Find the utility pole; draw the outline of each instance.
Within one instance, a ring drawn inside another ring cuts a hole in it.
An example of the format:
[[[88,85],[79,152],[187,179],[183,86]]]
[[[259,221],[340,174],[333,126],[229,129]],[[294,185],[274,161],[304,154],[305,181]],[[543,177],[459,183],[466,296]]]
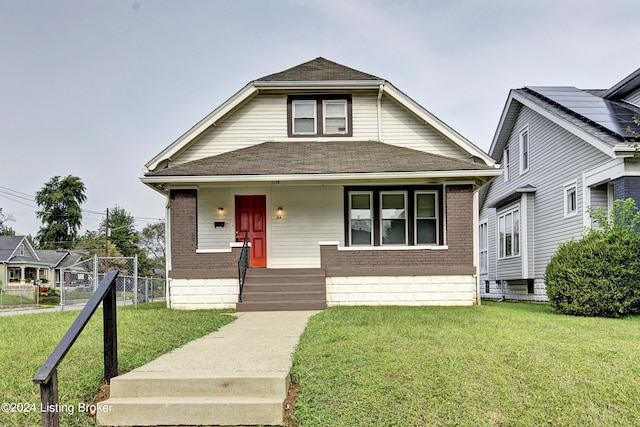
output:
[[[105,248],[105,257],[109,257],[109,251],[108,247],[109,241],[109,210],[107,207],[106,211],[105,230],[105,243],[106,241]]]

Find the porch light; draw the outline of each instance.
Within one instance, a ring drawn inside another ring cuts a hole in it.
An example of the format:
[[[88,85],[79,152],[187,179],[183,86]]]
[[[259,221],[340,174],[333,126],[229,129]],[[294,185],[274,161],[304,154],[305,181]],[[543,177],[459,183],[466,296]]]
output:
[[[282,207],[278,207],[277,210],[277,219],[281,219],[283,214],[283,209]]]
[[[218,210],[218,214],[221,215],[224,213],[224,209],[223,207],[219,207]]]

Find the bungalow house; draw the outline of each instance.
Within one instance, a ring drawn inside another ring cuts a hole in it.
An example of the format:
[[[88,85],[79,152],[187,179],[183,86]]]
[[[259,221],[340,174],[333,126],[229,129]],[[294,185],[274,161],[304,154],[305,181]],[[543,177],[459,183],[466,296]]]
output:
[[[250,82],[146,164],[143,182],[167,197],[167,276],[169,280],[169,306],[182,309],[234,307],[243,310],[308,309],[336,305],[382,304],[427,305],[470,305],[478,302],[476,259],[478,189],[501,173],[492,158],[384,79],[320,58]],[[238,265],[245,235],[250,245],[250,267],[240,296]]]
[[[60,278],[60,269],[80,261],[80,256],[72,253],[68,250],[35,250],[25,236],[0,236],[0,287],[7,289],[20,285],[40,283],[58,286]]]
[[[547,301],[544,278],[546,266],[561,242],[582,237],[585,228],[594,227],[587,207],[601,207],[608,211],[614,200],[631,197],[640,203],[640,159],[633,136],[640,130],[632,118],[640,113],[640,69],[610,88],[602,90],[584,90],[573,87],[526,87],[510,91],[490,149],[490,155],[502,165],[503,175],[481,190],[480,233],[480,261],[481,297],[533,301]]]

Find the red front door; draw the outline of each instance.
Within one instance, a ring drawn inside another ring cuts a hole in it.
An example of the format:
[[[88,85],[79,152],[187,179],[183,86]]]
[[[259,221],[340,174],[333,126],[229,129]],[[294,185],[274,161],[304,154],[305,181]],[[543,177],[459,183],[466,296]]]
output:
[[[248,232],[249,242],[251,243],[250,254],[250,267],[266,267],[267,263],[266,254],[266,196],[261,195],[255,196],[235,196],[236,223],[236,235],[241,242],[244,239],[245,233]]]

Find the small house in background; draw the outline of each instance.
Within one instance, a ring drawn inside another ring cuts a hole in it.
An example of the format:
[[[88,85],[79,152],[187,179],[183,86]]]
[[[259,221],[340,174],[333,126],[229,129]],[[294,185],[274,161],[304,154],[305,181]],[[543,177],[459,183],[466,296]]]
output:
[[[570,86],[560,87],[531,86],[512,90],[509,95],[490,149],[490,155],[501,164],[503,175],[481,190],[480,235],[479,257],[480,261],[481,295],[488,298],[533,301],[547,301],[544,278],[546,266],[561,242],[582,237],[585,229],[594,226],[588,211],[589,206],[610,210],[615,199],[633,198],[640,205],[640,160],[636,140],[640,129],[633,120],[640,114],[640,69],[608,89],[585,90]]]
[[[0,236],[0,286],[10,287],[11,285],[38,284],[58,287],[60,279],[60,269],[78,262],[81,256],[64,249],[60,250],[37,250],[33,248],[26,236]]]
[[[488,155],[384,79],[320,58],[252,81],[149,161],[142,181],[167,197],[167,260],[170,307],[186,309],[234,307],[239,311],[323,308],[327,305],[471,305],[478,301],[476,257],[478,189],[501,173]],[[245,279],[243,294],[239,295],[238,261],[246,234],[250,243],[250,269]]]

